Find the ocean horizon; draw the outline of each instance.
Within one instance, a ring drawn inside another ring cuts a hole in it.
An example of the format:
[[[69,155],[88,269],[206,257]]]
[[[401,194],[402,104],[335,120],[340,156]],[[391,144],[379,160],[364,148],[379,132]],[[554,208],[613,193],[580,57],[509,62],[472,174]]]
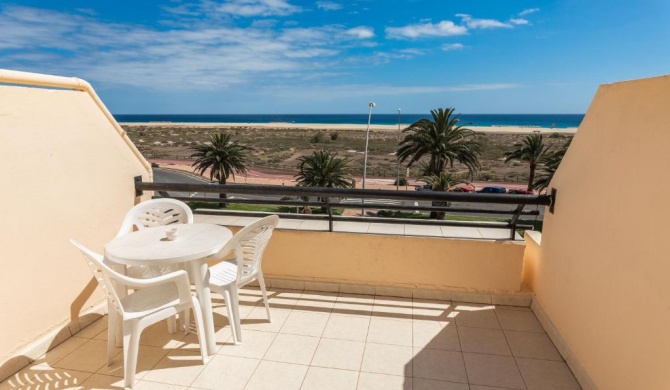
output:
[[[118,122],[127,123],[169,122],[180,123],[271,123],[276,122],[287,123],[342,124],[367,124],[369,114],[226,114],[115,114],[115,118]],[[461,114],[460,119],[462,124],[485,127],[498,126],[510,126],[548,128],[575,128],[579,126],[585,114]],[[370,122],[374,125],[397,125],[400,118],[400,123],[405,124],[412,123],[422,118],[429,118],[428,114],[408,114],[402,113],[399,118],[398,114],[373,114]]]

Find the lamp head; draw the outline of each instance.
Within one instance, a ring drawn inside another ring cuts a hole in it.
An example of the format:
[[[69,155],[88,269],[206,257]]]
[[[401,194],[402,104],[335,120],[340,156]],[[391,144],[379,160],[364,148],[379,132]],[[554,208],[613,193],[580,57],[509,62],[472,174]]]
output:
[[[370,109],[371,108],[376,106],[374,102],[370,102],[369,105]]]

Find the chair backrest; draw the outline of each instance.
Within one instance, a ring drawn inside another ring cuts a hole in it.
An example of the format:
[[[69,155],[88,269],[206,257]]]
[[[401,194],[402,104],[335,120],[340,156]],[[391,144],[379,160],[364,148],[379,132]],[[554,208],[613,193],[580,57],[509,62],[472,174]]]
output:
[[[130,233],[134,227],[140,230],[146,228],[174,224],[182,224],[193,223],[193,214],[189,207],[183,202],[173,199],[163,198],[165,199],[154,199],[145,201],[138,204],[129,210],[116,237]]]
[[[110,278],[110,275],[120,275],[106,264],[103,256],[90,250],[75,240],[70,239],[70,242],[81,251],[84,256],[91,271],[101,287],[108,297],[108,299],[113,308],[117,310],[119,313],[123,313],[123,308],[119,297]]]
[[[238,284],[246,282],[254,277],[261,266],[263,254],[268,244],[274,229],[279,224],[279,217],[276,215],[271,215],[254,222],[241,230],[233,237],[227,247],[235,252],[235,259],[237,263],[237,280]]]

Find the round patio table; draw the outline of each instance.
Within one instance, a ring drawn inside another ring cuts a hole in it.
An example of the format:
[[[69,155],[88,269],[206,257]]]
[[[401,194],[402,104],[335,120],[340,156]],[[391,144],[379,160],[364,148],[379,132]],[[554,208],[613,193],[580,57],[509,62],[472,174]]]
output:
[[[227,228],[213,224],[192,223],[194,224],[177,224],[148,228],[117,237],[105,246],[105,256],[111,261],[125,265],[147,266],[151,267],[178,264],[185,264],[194,282],[198,299],[201,307],[207,348],[209,356],[215,353],[215,339],[207,260],[218,257],[219,253],[233,236],[232,232]],[[169,229],[176,229],[177,237],[173,240],[168,240],[166,234]]]

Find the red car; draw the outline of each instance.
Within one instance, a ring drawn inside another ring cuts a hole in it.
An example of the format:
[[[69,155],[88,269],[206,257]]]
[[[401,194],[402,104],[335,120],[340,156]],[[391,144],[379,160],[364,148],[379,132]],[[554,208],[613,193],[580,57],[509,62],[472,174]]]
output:
[[[509,189],[508,192],[510,194],[519,194],[532,195],[534,194],[532,190],[522,189]]]
[[[468,193],[475,192],[475,188],[473,186],[466,184],[457,184],[449,189],[449,191],[456,192],[466,192]]]

